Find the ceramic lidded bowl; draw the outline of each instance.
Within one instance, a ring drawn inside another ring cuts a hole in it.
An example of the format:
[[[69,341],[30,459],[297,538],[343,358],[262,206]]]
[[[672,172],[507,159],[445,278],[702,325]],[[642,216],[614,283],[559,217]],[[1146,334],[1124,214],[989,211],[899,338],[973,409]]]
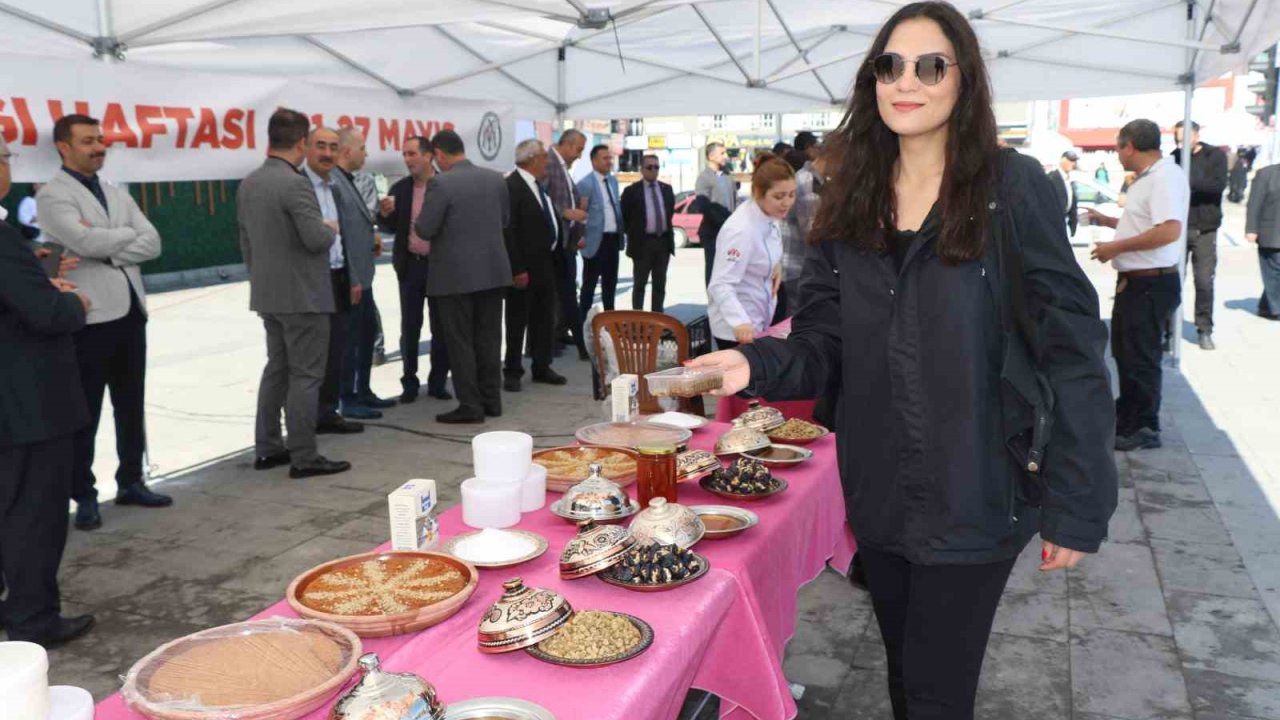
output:
[[[669,503],[663,496],[651,499],[649,507],[638,514],[630,525],[630,531],[636,545],[663,544],[674,544],[684,549],[690,548],[700,540],[705,533],[705,528],[700,518],[690,509],[677,503]]]
[[[560,574],[563,579],[577,579],[602,571],[620,562],[627,551],[635,544],[635,540],[626,528],[616,525],[597,525],[593,520],[586,520],[579,523],[578,534],[567,543],[560,557]]]
[[[749,408],[736,418],[740,420],[747,426],[763,432],[767,432],[784,424],[786,420],[782,412],[776,408],[761,405],[760,401],[752,400],[749,404]]]
[[[627,514],[630,508],[630,499],[626,492],[617,484],[603,477],[601,464],[590,464],[588,478],[566,491],[561,502],[562,510],[587,518],[598,519],[615,517]]]
[[[727,455],[753,451],[762,449],[771,445],[771,441],[765,433],[757,429],[748,426],[739,418],[734,420],[732,429],[728,431],[717,441],[714,452],[718,455]]]
[[[488,654],[505,653],[529,647],[550,637],[571,618],[574,612],[571,606],[563,596],[553,591],[525,586],[521,578],[515,577],[503,583],[504,593],[491,607],[482,618],[478,630],[480,652]]]

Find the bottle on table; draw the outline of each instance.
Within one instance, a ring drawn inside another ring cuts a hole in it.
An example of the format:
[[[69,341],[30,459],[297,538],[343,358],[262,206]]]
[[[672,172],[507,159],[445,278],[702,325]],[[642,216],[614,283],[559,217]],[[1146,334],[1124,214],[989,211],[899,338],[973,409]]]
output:
[[[676,480],[677,458],[676,447],[671,445],[653,445],[638,448],[637,469],[637,488],[638,500],[642,508],[648,507],[650,500],[656,497],[663,497],[670,503],[677,503],[677,484]]]

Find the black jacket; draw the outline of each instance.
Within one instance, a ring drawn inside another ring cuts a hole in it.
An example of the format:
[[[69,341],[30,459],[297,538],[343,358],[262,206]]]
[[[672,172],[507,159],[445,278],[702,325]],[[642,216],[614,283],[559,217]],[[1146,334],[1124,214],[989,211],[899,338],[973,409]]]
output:
[[[1060,208],[1067,207],[1068,189],[1061,174],[1057,170],[1048,172],[1047,176],[1052,186]],[[1078,227],[1078,196],[1073,192],[1070,193],[1071,203],[1070,207],[1066,209],[1065,216],[1067,225],[1070,235],[1074,236]]]
[[[634,257],[634,253],[645,240],[647,234],[646,219],[645,181],[643,179],[630,185],[622,192],[620,201],[623,217],[623,225],[627,238],[626,254],[630,257]],[[665,225],[666,229],[661,238],[668,254],[674,255],[675,250],[673,229],[674,193],[671,186],[665,182],[657,181],[665,216]]]
[[[6,224],[0,222],[0,446],[26,445],[68,435],[88,424],[89,416],[82,389],[72,334],[85,325],[85,312],[77,296],[60,292],[52,286],[31,250],[26,247],[18,233]]]
[[[378,214],[377,219],[378,226],[386,232],[394,233],[395,238],[392,255],[392,265],[398,276],[403,276],[406,271],[413,270],[426,273],[429,266],[428,256],[415,255],[409,252],[409,234],[413,224],[412,210],[413,192],[413,177],[407,176],[393,184],[388,193],[395,200],[395,209],[390,216]]]
[[[1001,373],[1008,344],[1000,313],[1010,305],[1001,290],[999,252],[989,235],[982,258],[953,266],[944,265],[934,252],[939,221],[935,212],[909,248],[900,274],[889,254],[874,254],[843,242],[808,250],[803,280],[806,297],[787,340],[765,338],[740,348],[752,365],[749,392],[775,399],[813,397],[825,389],[830,372],[843,374],[837,447],[849,518],[858,542],[926,564],[985,563],[1015,557],[1035,533],[1066,548],[1096,552],[1117,501],[1117,479],[1113,456],[1114,409],[1104,357],[1107,336],[1096,293],[1071,252],[1051,186],[1035,159],[1013,154],[997,197],[1005,198],[1022,251],[1029,313],[1038,328],[1044,369],[1057,395],[1056,422],[1042,471],[1048,488],[1041,508],[1033,506],[1036,493],[1005,447]]]
[[[558,237],[551,230],[547,223],[540,202],[517,171],[512,171],[506,179],[510,196],[511,218],[509,225],[503,231],[513,276],[528,272],[531,276],[531,282],[550,281],[553,277],[553,247],[558,245]],[[551,210],[554,214],[554,205]]]
[[[1222,196],[1228,185],[1228,162],[1226,154],[1221,148],[1201,143],[1201,152],[1193,153],[1190,176],[1191,197],[1188,218],[1188,227],[1193,230],[1202,231],[1217,230],[1221,225],[1223,216],[1221,208]],[[1173,153],[1174,161],[1181,165],[1181,148],[1176,148]]]

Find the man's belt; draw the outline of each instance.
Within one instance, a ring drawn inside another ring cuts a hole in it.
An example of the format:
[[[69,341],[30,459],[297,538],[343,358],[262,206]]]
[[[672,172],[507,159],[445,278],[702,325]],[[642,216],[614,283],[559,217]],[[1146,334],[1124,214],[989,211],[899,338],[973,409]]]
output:
[[[1125,278],[1146,278],[1177,274],[1179,273],[1179,267],[1176,265],[1167,267],[1124,271],[1119,273],[1120,277]]]

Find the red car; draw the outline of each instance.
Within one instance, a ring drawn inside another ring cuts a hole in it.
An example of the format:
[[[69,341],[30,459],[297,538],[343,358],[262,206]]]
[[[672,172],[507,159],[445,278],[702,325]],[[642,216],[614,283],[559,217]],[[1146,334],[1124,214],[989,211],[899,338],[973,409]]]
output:
[[[699,244],[698,229],[701,224],[702,217],[700,213],[690,212],[690,206],[695,198],[695,193],[686,191],[676,195],[672,222],[674,237],[674,243],[677,248],[684,248]]]

